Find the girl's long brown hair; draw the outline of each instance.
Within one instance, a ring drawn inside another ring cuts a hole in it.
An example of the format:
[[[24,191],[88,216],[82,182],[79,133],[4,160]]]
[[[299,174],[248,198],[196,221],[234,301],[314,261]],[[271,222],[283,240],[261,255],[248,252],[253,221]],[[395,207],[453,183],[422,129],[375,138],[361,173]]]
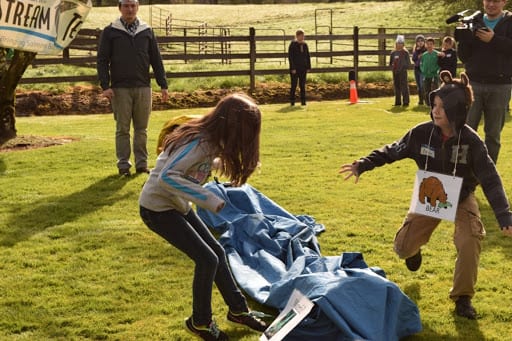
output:
[[[164,149],[169,153],[196,138],[201,138],[202,142],[206,142],[213,151],[221,158],[222,162],[220,169],[221,174],[227,176],[233,185],[238,186],[244,184],[257,167],[259,160],[259,139],[261,127],[261,112],[252,98],[244,94],[237,93],[226,96],[219,101],[215,108],[201,118],[192,120],[182,125],[166,137],[164,141]]]

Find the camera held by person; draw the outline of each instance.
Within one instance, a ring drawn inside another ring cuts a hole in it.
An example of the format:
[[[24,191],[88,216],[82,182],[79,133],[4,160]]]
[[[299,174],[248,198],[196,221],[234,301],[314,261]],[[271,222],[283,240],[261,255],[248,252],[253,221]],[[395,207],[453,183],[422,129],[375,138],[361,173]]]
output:
[[[456,41],[467,41],[471,39],[476,31],[480,29],[488,30],[483,19],[483,13],[478,10],[468,16],[463,15],[470,10],[465,10],[458,13],[447,19],[445,23],[450,24],[456,22],[462,23],[456,29],[454,34]]]

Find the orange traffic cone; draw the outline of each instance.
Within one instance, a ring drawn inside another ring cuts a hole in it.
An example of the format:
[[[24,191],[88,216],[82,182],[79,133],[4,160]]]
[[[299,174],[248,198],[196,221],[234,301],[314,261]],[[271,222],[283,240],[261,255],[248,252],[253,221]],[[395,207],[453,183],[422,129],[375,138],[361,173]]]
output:
[[[355,80],[350,80],[350,104],[354,104],[358,103],[358,97],[356,84]]]

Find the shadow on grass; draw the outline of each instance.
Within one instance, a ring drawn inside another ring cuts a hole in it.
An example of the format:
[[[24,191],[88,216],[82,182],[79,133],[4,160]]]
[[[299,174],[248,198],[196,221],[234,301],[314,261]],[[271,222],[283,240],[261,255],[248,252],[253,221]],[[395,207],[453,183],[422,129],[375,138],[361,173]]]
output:
[[[392,106],[388,111],[392,113],[400,113],[405,112],[407,111],[409,107],[401,106]]]
[[[498,249],[507,257],[512,257],[512,250],[510,247],[512,239],[504,235],[499,227],[496,217],[488,201],[485,198],[483,201],[478,198],[477,199],[481,215],[481,219],[484,226],[486,230],[486,235],[484,239],[485,245],[482,252],[486,252],[486,250],[494,249]],[[510,196],[512,193],[504,184],[506,193]]]
[[[4,160],[0,158],[0,175],[4,173],[5,173],[6,169],[6,166],[4,161],[2,161]]]
[[[413,107],[412,107],[411,111],[419,113],[425,114],[426,116],[430,114],[430,110],[429,106],[425,105],[417,105]]]
[[[485,338],[480,329],[477,320],[470,320],[456,315],[454,310],[452,314],[455,327],[458,335],[454,336],[442,334],[438,332],[428,324],[425,324],[422,320],[423,327],[423,331],[419,334],[414,335],[401,339],[401,341],[430,340],[446,340],[450,341],[461,340],[484,340]],[[406,286],[403,290],[408,297],[415,302],[419,301],[421,298],[421,285],[416,282]],[[453,309],[456,307],[453,304]]]
[[[305,106],[296,105],[292,106],[291,105],[287,105],[276,111],[282,113],[286,113],[298,111],[301,111],[305,109]]]
[[[119,190],[129,182],[129,179],[116,175],[112,175],[101,180],[78,192],[63,196],[56,196],[44,199],[39,202],[17,208],[12,212],[11,217],[4,225],[0,233],[0,245],[5,246],[12,246],[22,241],[26,240],[49,227],[56,226],[75,220],[79,217],[95,211],[122,199],[121,195],[117,194]]]
[[[419,334],[414,335],[401,339],[401,341],[433,340],[453,341],[468,340],[468,341],[473,340],[473,341],[486,340],[480,329],[477,321],[473,320],[468,320],[464,318],[456,316],[458,317],[454,317],[454,321],[457,332],[457,336],[443,334],[435,331],[433,327],[428,324],[423,324],[423,331]]]

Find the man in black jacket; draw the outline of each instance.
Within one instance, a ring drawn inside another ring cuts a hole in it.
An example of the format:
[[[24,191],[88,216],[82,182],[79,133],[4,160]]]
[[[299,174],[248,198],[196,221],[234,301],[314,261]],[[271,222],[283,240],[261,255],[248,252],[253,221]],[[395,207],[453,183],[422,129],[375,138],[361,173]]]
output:
[[[295,91],[298,83],[300,90],[300,97],[302,106],[306,104],[306,91],[305,87],[306,83],[306,77],[307,73],[311,68],[310,56],[308,46],[304,39],[304,31],[300,29],[296,31],[295,39],[289,44],[288,55],[291,81],[290,96],[290,103],[293,107],[295,103]]]
[[[466,72],[471,80],[475,98],[472,107],[469,112],[467,123],[476,131],[483,114],[484,122],[485,142],[492,160],[496,163],[501,145],[500,137],[509,103],[512,89],[512,13],[503,9],[507,0],[482,0],[485,14],[480,18],[486,27],[475,30],[474,34],[468,34],[468,30],[455,29],[455,37],[458,42],[458,52],[460,60],[464,63]]]
[[[119,0],[119,8],[121,16],[104,29],[101,35],[97,60],[97,68],[100,84],[103,90],[103,95],[111,101],[116,123],[116,133],[115,138],[117,162],[117,167],[120,175],[129,176],[131,164],[130,159],[131,150],[130,141],[130,128],[132,120],[134,129],[133,149],[136,173],[148,173],[147,130],[152,104],[152,99],[149,66],[153,69],[157,83],[162,88],[162,100],[167,102],[168,96],[166,76],[154,33],[148,25],[137,17],[139,5],[138,0]]]

